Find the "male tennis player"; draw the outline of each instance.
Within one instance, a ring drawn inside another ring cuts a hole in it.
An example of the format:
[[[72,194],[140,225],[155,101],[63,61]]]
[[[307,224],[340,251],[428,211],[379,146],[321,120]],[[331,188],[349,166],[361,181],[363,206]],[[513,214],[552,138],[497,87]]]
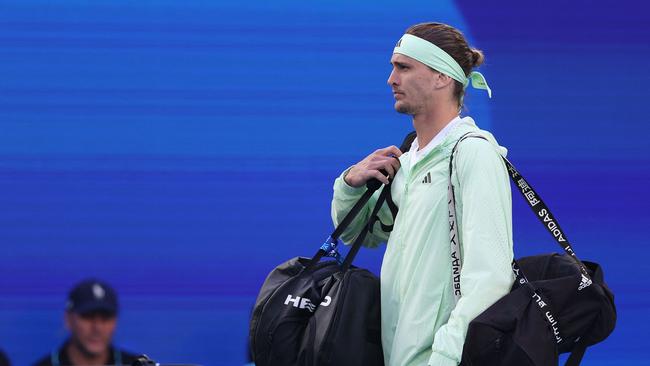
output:
[[[385,233],[377,223],[363,244],[370,247],[388,241],[381,269],[382,344],[386,366],[455,366],[459,364],[469,322],[508,292],[514,280],[511,265],[513,257],[511,195],[508,175],[502,158],[506,153],[489,132],[479,129],[472,118],[460,116],[466,87],[471,84],[475,88],[484,89],[491,97],[491,92],[483,75],[473,70],[483,62],[483,53],[470,47],[461,33],[453,27],[438,23],[425,23],[410,27],[397,43],[391,59],[392,69],[388,82],[394,94],[396,111],[411,116],[417,136],[407,153],[402,154],[397,147],[391,146],[377,150],[346,170],[335,180],[332,207],[333,222],[337,225],[365,190],[364,184],[374,177],[387,185],[392,178],[391,196],[399,208],[392,233]],[[452,182],[455,190],[458,235],[461,255],[451,246],[448,201],[449,160],[452,149],[461,136],[470,131],[488,139],[470,138],[459,143],[453,162]],[[341,237],[345,243],[351,242],[367,220],[379,191]],[[380,220],[389,225],[393,217],[385,204],[379,214]],[[454,273],[460,259],[463,268]]]

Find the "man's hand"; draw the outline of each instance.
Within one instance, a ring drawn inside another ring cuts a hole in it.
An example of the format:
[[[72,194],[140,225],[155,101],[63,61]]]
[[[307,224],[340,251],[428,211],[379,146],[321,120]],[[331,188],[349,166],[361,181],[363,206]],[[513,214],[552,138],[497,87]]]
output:
[[[398,159],[403,153],[395,146],[390,146],[385,148],[377,150],[352,167],[344,178],[345,182],[352,187],[360,187],[366,183],[370,179],[375,178],[384,184],[388,184],[390,179],[393,179],[400,167],[400,163]],[[383,170],[388,173],[388,177],[379,171]]]

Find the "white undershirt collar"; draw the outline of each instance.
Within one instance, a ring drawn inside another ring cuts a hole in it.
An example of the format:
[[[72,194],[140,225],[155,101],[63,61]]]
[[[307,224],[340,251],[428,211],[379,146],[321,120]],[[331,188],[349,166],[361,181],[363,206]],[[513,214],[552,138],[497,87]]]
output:
[[[416,138],[411,145],[409,152],[410,158],[410,166],[411,168],[434,148],[441,143],[454,126],[461,122],[461,116],[457,116],[449,122],[443,129],[439,131],[429,143],[423,148],[419,149],[418,139]]]

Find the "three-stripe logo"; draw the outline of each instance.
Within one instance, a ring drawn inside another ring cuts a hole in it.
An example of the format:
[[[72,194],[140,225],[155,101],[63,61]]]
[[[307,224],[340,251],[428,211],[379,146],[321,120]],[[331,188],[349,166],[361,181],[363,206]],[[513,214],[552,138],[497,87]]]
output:
[[[424,178],[422,182],[423,183],[431,183],[431,176],[429,171],[426,176]]]

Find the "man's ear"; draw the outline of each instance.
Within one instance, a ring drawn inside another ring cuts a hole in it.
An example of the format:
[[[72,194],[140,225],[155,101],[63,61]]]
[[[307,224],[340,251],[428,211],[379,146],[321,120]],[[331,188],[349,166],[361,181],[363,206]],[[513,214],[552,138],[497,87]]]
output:
[[[436,74],[434,77],[435,82],[434,84],[437,90],[438,89],[443,89],[447,87],[451,84],[453,84],[453,79],[449,76],[440,72],[436,72]]]

